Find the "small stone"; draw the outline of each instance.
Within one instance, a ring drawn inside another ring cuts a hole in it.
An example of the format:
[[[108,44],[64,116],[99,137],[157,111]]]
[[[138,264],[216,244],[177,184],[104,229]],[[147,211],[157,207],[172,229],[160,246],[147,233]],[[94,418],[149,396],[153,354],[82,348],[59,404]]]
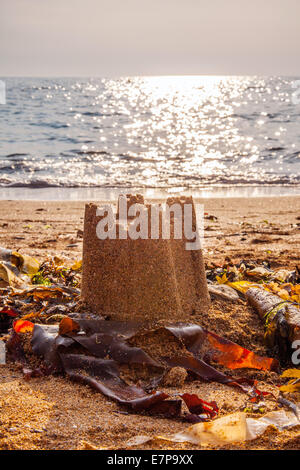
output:
[[[77,238],[83,238],[83,230],[79,229],[78,231],[77,229]]]
[[[6,364],[6,349],[5,344],[1,339],[0,341],[0,364]]]
[[[218,297],[228,301],[236,302],[240,300],[239,297],[238,293],[231,287],[223,284],[218,284],[220,285],[208,285],[208,290],[211,296],[216,297]]]
[[[12,427],[8,429],[8,432],[12,433],[16,433],[18,431],[16,427]]]
[[[188,374],[186,370],[184,368],[178,367],[173,367],[175,368],[171,368],[165,376],[163,382],[164,385],[168,387],[179,387],[183,386]]]

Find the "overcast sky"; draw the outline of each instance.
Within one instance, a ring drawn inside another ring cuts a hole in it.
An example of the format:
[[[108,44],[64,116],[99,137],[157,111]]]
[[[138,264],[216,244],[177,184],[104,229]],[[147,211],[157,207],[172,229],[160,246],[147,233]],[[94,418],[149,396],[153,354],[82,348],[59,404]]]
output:
[[[112,76],[178,74],[267,74],[300,75],[300,0],[0,0],[0,76]]]

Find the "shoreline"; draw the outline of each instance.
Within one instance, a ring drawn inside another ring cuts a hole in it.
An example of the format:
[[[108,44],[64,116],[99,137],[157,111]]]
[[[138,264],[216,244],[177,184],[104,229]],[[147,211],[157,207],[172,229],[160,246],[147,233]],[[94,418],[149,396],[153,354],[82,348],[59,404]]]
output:
[[[232,186],[228,187],[224,186],[222,187],[217,187],[197,188],[189,189],[181,187],[162,188],[114,187],[88,187],[72,188],[52,187],[40,188],[18,187],[0,187],[0,201],[10,200],[43,201],[93,201],[97,200],[106,201],[115,201],[120,193],[140,193],[147,199],[161,199],[178,195],[191,195],[195,198],[211,199],[212,198],[243,198],[300,196],[300,187],[296,186]]]

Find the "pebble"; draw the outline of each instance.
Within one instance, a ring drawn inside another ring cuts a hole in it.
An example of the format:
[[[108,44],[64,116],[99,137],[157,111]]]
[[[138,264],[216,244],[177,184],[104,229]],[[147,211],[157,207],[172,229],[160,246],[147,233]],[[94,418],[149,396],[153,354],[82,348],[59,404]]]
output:
[[[220,285],[208,285],[208,290],[211,295],[217,297],[219,297],[225,300],[232,301],[234,302],[239,301],[239,296],[237,292],[231,287],[223,284],[218,284]]]
[[[165,386],[172,387],[182,387],[187,377],[187,372],[184,368],[178,367],[174,367],[169,370],[165,376],[163,382]]]
[[[0,364],[6,364],[6,349],[5,344],[1,339],[0,341]]]
[[[19,432],[17,431],[19,430],[15,427],[12,427],[8,429],[8,432],[13,433]]]

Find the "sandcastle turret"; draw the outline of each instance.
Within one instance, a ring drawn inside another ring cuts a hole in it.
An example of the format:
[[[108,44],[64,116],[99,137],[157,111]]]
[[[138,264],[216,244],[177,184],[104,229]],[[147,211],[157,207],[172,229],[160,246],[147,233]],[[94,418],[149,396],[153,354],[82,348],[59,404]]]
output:
[[[116,223],[113,231],[112,225],[106,228],[111,230],[110,236],[99,238],[99,227],[108,213],[104,211],[98,213],[96,204],[87,204],[85,210],[83,249],[82,299],[97,313],[111,319],[125,321],[134,320],[152,323],[173,321],[195,321],[198,314],[206,312],[209,307],[209,298],[201,249],[186,250],[187,239],[182,230],[183,237],[176,239],[176,217],[170,212],[170,236],[166,237],[162,229],[162,212],[158,214],[159,225],[154,229],[154,215],[158,208],[144,203],[142,195],[128,196],[119,199],[115,216]],[[135,203],[139,215],[145,211],[147,227],[146,233],[140,234],[143,238],[133,239],[131,229],[137,222],[130,209]],[[185,204],[190,204],[192,223],[192,228],[196,230],[196,216],[192,198],[173,198],[167,200],[167,207],[176,204],[183,208]],[[127,212],[126,221],[122,218],[121,202],[124,210],[124,200]],[[183,219],[178,222],[183,223]]]

